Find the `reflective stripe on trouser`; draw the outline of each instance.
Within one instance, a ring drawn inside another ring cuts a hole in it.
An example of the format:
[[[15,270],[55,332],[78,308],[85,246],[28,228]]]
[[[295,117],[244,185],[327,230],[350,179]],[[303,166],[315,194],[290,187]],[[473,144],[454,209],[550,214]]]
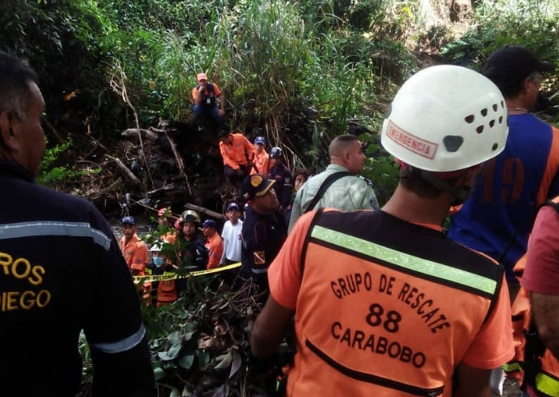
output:
[[[546,372],[539,372],[536,376],[535,382],[535,386],[537,390],[544,393],[549,396],[555,397],[559,397],[559,379]]]

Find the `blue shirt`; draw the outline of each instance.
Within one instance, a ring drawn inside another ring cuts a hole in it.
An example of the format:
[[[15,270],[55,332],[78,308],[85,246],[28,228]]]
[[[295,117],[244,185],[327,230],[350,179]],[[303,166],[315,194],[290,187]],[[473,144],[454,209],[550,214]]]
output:
[[[473,249],[484,253],[504,264],[508,279],[515,279],[512,269],[520,257],[526,252],[528,237],[532,227],[538,206],[559,193],[558,171],[559,167],[559,131],[530,114],[509,115],[509,134],[505,149],[494,159],[487,163],[484,171],[480,176],[472,194],[457,214],[452,217],[449,232],[449,237]]]

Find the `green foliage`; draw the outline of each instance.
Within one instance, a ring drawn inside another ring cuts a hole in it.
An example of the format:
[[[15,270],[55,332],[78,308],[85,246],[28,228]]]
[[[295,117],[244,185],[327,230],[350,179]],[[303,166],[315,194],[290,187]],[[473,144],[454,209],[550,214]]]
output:
[[[481,64],[491,52],[506,45],[522,45],[529,48],[542,58],[557,64],[559,60],[559,1],[544,2],[531,0],[506,0],[498,2],[484,0],[479,2],[475,10],[476,24],[461,38],[448,44],[442,52],[447,58],[465,63]]]
[[[249,363],[249,338],[251,326],[259,309],[253,298],[248,296],[246,288],[234,293],[221,289],[213,290],[208,286],[220,284],[216,278],[205,279],[201,277],[188,279],[187,288],[178,300],[171,305],[159,307],[143,304],[142,311],[152,356],[152,364],[160,396],[173,396],[190,395],[196,390],[201,395],[248,396],[247,390],[257,384],[256,380],[250,377],[247,371]],[[92,378],[92,364],[88,346],[83,336],[80,340],[80,351],[84,360],[84,382],[83,389],[87,389]]]
[[[45,153],[40,165],[38,175],[36,178],[36,182],[41,185],[56,188],[64,185],[64,183],[70,179],[86,174],[84,171],[76,170],[74,166],[62,165],[57,165],[60,161],[63,154],[72,147],[73,143],[71,139],[69,139],[60,144],[45,150]],[[91,171],[95,173],[99,171]]]
[[[231,99],[238,104],[244,113],[239,116],[247,118],[255,114],[262,114],[266,120],[265,126],[271,142],[280,142],[281,134],[292,108],[300,105],[302,100],[300,86],[306,63],[310,61],[311,54],[305,24],[291,3],[279,0],[271,1],[239,2],[228,15],[224,15],[220,22],[216,27],[216,42],[220,42],[228,51],[223,53],[222,76],[226,77],[228,82],[226,86],[231,95]]]
[[[380,206],[384,205],[391,196],[397,186],[399,178],[399,167],[392,156],[385,151],[380,144],[380,138],[378,134],[373,135],[369,133],[361,134],[360,138],[363,142],[367,142],[367,147],[365,152],[369,160],[366,163],[362,175],[371,180],[376,195]]]

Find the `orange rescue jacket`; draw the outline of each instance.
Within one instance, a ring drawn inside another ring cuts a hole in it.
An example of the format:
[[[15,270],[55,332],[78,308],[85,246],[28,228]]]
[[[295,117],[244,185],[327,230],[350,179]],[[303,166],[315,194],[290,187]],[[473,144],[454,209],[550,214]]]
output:
[[[221,142],[219,144],[220,152],[223,159],[223,163],[235,170],[239,169],[241,165],[243,166],[247,166],[249,161],[251,161],[255,152],[252,144],[242,133],[231,133],[232,143],[228,144]]]
[[[447,239],[441,233],[405,222],[383,213],[378,222],[383,231],[371,226],[370,219],[362,215],[369,211],[319,213],[309,230],[303,250],[301,283],[296,309],[297,353],[288,379],[287,396],[331,396],[335,390],[343,390],[345,396],[452,396],[452,377],[455,369],[491,312],[500,292],[503,281],[503,268],[493,261]]]

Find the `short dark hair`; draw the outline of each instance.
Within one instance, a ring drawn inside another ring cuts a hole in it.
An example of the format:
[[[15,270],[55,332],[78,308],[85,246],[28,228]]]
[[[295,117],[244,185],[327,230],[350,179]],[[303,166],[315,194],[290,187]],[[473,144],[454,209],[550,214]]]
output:
[[[428,182],[419,175],[419,173],[412,173],[414,172],[402,176],[401,174],[399,182],[406,190],[416,193],[420,198],[427,199],[435,199],[439,197],[443,192]]]
[[[218,140],[225,138],[231,134],[231,132],[227,130],[221,130],[218,134]]]
[[[356,141],[359,141],[359,139],[356,135],[350,134],[340,135],[335,137],[331,142],[329,146],[328,152],[330,157],[335,156],[341,156],[343,151]]]
[[[3,51],[0,51],[0,112],[7,110],[11,110],[22,120],[26,119],[26,113],[30,105],[31,95],[30,83],[38,84],[38,79],[34,70],[17,58]]]
[[[304,177],[305,181],[309,178],[310,174],[310,171],[306,169],[302,168],[298,169],[293,173],[293,179],[295,179],[300,175]]]
[[[423,199],[437,199],[444,191],[437,187],[422,176],[422,170],[416,168],[412,168],[411,171],[400,168],[400,178],[399,183],[407,190],[413,192]],[[461,174],[452,178],[444,179],[444,182],[450,185],[455,185],[462,176]],[[438,178],[435,175],[434,178]],[[428,176],[433,176],[432,174]]]

